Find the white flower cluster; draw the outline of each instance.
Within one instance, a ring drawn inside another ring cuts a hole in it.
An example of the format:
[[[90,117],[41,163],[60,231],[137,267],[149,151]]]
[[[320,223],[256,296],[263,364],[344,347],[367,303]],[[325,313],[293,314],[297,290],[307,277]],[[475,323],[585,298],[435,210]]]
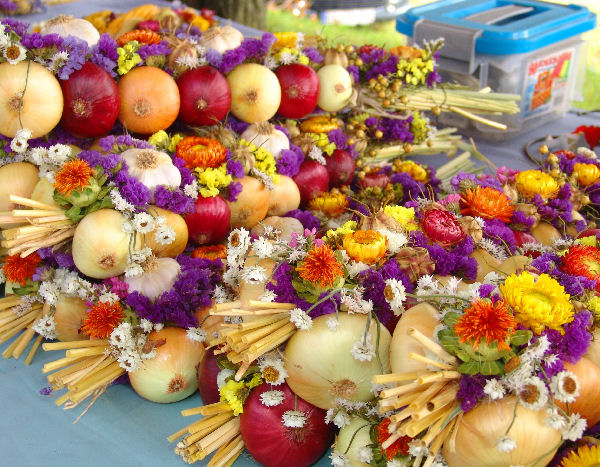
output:
[[[385,282],[386,285],[384,294],[385,298],[393,312],[397,316],[404,312],[403,302],[407,300],[406,291],[403,283],[396,279],[387,279]]]
[[[65,65],[69,58],[69,51],[57,51],[50,59],[47,63],[44,63],[44,66],[52,73],[56,73]]]
[[[51,278],[41,282],[39,288],[38,293],[47,304],[56,305],[58,299],[61,294],[72,296],[76,296],[85,301],[94,296],[94,289],[92,284],[88,281],[80,277],[77,273],[64,268],[57,268],[54,272]]]
[[[187,335],[190,339],[200,343],[205,342],[207,338],[207,334],[205,330],[204,330],[199,327],[192,327],[188,328],[186,333]]]
[[[44,177],[52,183],[55,181],[55,172],[61,168],[68,160],[72,158],[72,150],[70,146],[62,144],[56,144],[47,149],[42,147],[33,148],[27,153],[26,158],[31,162],[39,167],[40,177]],[[15,139],[19,136],[17,135]]]
[[[148,247],[143,248],[138,250],[135,250],[129,254],[128,260],[127,267],[125,271],[125,277],[137,277],[143,274],[144,271],[142,265],[152,254],[152,250]]]
[[[313,323],[311,317],[305,312],[299,308],[294,308],[290,313],[290,321],[300,330],[308,330],[312,328]]]
[[[113,186],[113,189],[109,192],[109,196],[116,210],[122,213],[127,217],[131,217],[135,210],[135,206],[124,199],[117,188]]]
[[[121,367],[129,372],[136,371],[141,365],[143,360],[151,359],[155,357],[157,353],[155,349],[152,345],[148,346],[148,335],[153,330],[159,330],[163,328],[163,324],[154,324],[147,320],[142,319],[139,326],[134,327],[128,322],[124,322],[112,330],[109,340],[110,348],[110,353],[118,362]]]
[[[322,165],[326,165],[326,160],[324,156],[323,157],[323,152],[318,146],[314,145],[310,150],[307,155],[307,157],[317,162]]]
[[[370,332],[365,338],[359,341],[355,342],[350,352],[354,359],[361,362],[371,361],[376,355],[376,350],[372,340]]]
[[[277,390],[269,390],[271,391],[266,391],[260,394],[260,399],[262,404],[268,407],[272,407],[280,405],[284,399],[284,395],[283,391]]]
[[[373,304],[371,300],[364,300],[363,297],[364,288],[360,287],[353,289],[342,289],[340,296],[341,304],[345,306],[349,314],[357,313],[360,314],[369,314],[373,309]]]
[[[29,294],[22,297],[20,303],[16,306],[12,308],[12,312],[16,317],[20,317],[31,311],[33,304],[40,301],[40,296],[36,294]]]
[[[502,262],[506,260],[508,257],[505,247],[502,246],[495,243],[490,239],[486,238],[482,238],[477,244],[477,246],[483,249],[498,261]]]
[[[194,199],[197,199],[199,195],[199,186],[196,180],[195,180],[190,184],[185,185],[183,189],[183,193],[187,196]]]
[[[345,455],[337,452],[332,452],[329,457],[331,461],[331,465],[334,467],[350,467],[351,465],[349,458]]]
[[[258,365],[263,377],[264,381],[272,386],[277,386],[283,384],[288,374],[284,364],[283,360],[279,354],[275,352],[271,352],[260,357],[258,361]]]
[[[171,244],[175,239],[176,235],[174,230],[168,225],[165,216],[153,216],[147,212],[139,212],[134,214],[130,220],[125,221],[122,225],[122,232],[132,235],[138,233],[144,235],[154,232],[154,239],[158,244],[165,245]],[[122,197],[120,195],[114,195],[120,205],[120,211],[125,214],[129,213],[129,204],[124,200],[121,201]]]
[[[351,419],[349,414],[345,410],[338,408],[329,408],[326,414],[325,419],[325,423],[330,424],[328,423],[333,423],[337,427],[341,429],[345,426],[350,424]]]
[[[57,335],[56,330],[56,326],[53,315],[40,318],[33,326],[32,329],[37,333],[46,339],[53,340],[51,339],[56,339]]]
[[[383,228],[376,230],[382,234],[387,238],[388,242],[388,252],[393,255],[399,253],[402,248],[408,243],[408,237],[402,232],[393,232],[388,229]]]
[[[296,410],[288,410],[283,413],[282,418],[283,425],[290,428],[301,428],[305,425],[307,418],[306,414],[304,412]]]
[[[10,37],[6,30],[6,26],[4,24],[0,24],[0,50],[3,56],[11,65],[15,65],[26,59],[26,55],[27,49],[17,42],[13,42]]]

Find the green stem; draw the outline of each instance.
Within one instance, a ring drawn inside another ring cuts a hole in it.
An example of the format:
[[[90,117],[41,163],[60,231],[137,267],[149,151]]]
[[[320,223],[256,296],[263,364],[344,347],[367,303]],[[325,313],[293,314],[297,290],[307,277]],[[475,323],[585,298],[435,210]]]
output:
[[[343,289],[341,288],[336,288],[338,289],[333,289],[331,292],[321,299],[320,299],[311,306],[306,312],[307,314],[319,305],[329,299],[333,296],[338,293]]]
[[[519,399],[517,399],[515,403],[515,405],[513,413],[513,418],[510,424],[505,433],[505,436],[507,436],[515,422],[516,418],[517,410],[519,403]]]
[[[360,430],[366,427],[368,427],[371,425],[369,424],[365,424],[358,428],[353,434],[345,451],[344,450],[344,455],[346,455],[349,451],[355,438]]]
[[[441,294],[433,295],[420,295],[408,293],[406,293],[406,296],[414,298],[418,300],[421,299],[432,299],[449,298],[463,301],[471,304],[471,300],[461,297],[454,295]]]

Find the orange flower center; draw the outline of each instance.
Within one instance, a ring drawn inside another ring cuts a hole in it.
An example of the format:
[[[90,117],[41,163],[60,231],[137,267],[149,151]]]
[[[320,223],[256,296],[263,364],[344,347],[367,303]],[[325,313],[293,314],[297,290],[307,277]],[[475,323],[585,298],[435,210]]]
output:
[[[61,194],[69,196],[73,190],[82,190],[88,185],[92,176],[92,170],[88,163],[81,159],[74,159],[64,164],[64,165],[60,171],[56,174],[55,179],[54,188]]]
[[[364,231],[360,230],[353,233],[345,235],[343,239],[343,246],[349,257],[355,261],[359,261],[367,264],[371,264],[375,263],[383,258],[387,252],[388,241],[386,237],[380,233],[372,230]]]
[[[321,288],[327,288],[332,286],[338,278],[344,276],[342,266],[338,261],[331,247],[327,245],[319,247],[315,247],[309,251],[301,266],[296,268],[299,274],[300,278],[316,285],[318,284]]]
[[[214,260],[219,258],[223,259],[227,257],[227,249],[225,245],[210,245],[206,246],[202,246],[195,249],[192,255],[194,258],[198,258]]]
[[[479,300],[472,304],[458,320],[454,327],[454,332],[460,339],[461,343],[471,343],[476,350],[481,342],[485,340],[488,346],[497,341],[497,348],[507,350],[511,349],[505,341],[513,334],[516,327],[516,322],[505,301],[500,300],[495,303],[489,301]]]
[[[514,206],[510,204],[510,199],[503,193],[490,187],[484,187],[478,186],[474,189],[468,189],[461,195],[460,206],[462,215],[469,215],[478,216],[489,220],[497,218],[506,223],[510,222],[514,211]]]
[[[25,286],[28,279],[32,277],[41,261],[40,256],[36,253],[34,253],[22,258],[19,254],[6,257],[3,269],[6,279],[9,282],[18,283],[23,286]]]
[[[204,138],[196,136],[191,136],[183,139],[177,146],[176,155],[185,161],[188,168],[192,169],[197,168],[217,168],[226,160],[226,148],[217,140],[208,138]]]

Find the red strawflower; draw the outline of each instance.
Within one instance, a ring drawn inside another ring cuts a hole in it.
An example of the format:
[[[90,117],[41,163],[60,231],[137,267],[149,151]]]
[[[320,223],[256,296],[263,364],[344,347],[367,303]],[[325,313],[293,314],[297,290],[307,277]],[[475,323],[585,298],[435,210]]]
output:
[[[563,263],[560,268],[562,271],[572,275],[583,276],[592,280],[597,280],[595,290],[600,292],[600,250],[593,246],[581,245],[572,245],[562,259]]]
[[[445,247],[453,246],[459,243],[465,239],[466,234],[462,227],[454,215],[450,212],[446,210],[437,208],[433,208],[426,211],[421,222],[422,228],[429,239]]]
[[[33,253],[23,258],[18,254],[6,257],[3,269],[7,282],[19,283],[21,286],[25,286],[28,279],[31,279],[41,261],[42,261],[40,257],[37,253]]]
[[[396,457],[399,453],[405,456],[409,454],[409,444],[412,440],[412,438],[408,436],[402,436],[389,447],[387,449],[383,450],[388,461]],[[380,424],[376,426],[377,437],[377,441],[380,446],[393,434],[389,433],[390,418],[384,418]]]
[[[590,147],[592,149],[596,147],[600,141],[600,126],[580,126],[575,129],[574,134],[583,133],[587,143]]]
[[[121,305],[118,301],[113,304],[106,302],[101,302],[91,308],[88,312],[86,317],[83,321],[82,331],[92,339],[107,339],[111,334],[114,328],[117,327],[125,316]]]

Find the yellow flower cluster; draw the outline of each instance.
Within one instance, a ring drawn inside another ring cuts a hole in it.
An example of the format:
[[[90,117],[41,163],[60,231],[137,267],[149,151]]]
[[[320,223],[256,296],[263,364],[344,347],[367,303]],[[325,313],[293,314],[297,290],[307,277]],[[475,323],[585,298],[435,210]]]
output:
[[[338,217],[345,212],[348,202],[346,195],[338,191],[339,192],[325,192],[314,198],[308,203],[311,210],[319,211],[330,217]]]
[[[317,147],[319,147],[322,151],[328,155],[332,155],[336,148],[335,143],[329,141],[329,139],[326,133],[308,133],[315,143]]]
[[[209,21],[200,15],[198,15],[191,21],[190,25],[198,27],[201,31],[206,31],[210,26],[211,25]]]
[[[295,48],[297,44],[297,33],[293,32],[277,32],[273,34],[277,40],[272,46],[272,50],[278,51],[284,48]]]
[[[600,318],[600,297],[596,296],[593,296],[587,303],[587,308],[593,313],[595,318]]]
[[[250,381],[246,382],[243,380],[238,382],[231,378],[220,390],[220,398],[221,402],[227,402],[232,410],[235,416],[243,413],[243,405],[250,392],[250,390],[262,383],[261,373],[254,373]]]
[[[176,151],[177,144],[184,139],[184,136],[178,133],[174,134],[173,136],[169,136],[164,130],[160,130],[152,135],[147,141],[154,146],[159,150],[164,150],[173,153]]]
[[[591,236],[581,237],[574,240],[574,244],[597,247],[597,240],[595,235],[589,235]]]
[[[402,206],[398,206],[386,205],[384,209],[385,213],[395,219],[405,231],[409,232],[412,231],[420,229],[415,221],[415,213],[414,208],[407,208]]]
[[[427,120],[422,116],[420,112],[417,111],[413,112],[413,119],[411,123],[411,131],[414,137],[413,142],[417,144],[424,142],[427,138],[429,134],[429,125]]]
[[[564,288],[553,278],[546,274],[542,274],[537,277],[526,271],[518,275],[514,274],[508,276],[503,284],[499,288],[504,299],[514,310],[516,321],[521,324],[528,327],[538,335],[546,328],[555,329],[564,334],[562,326],[573,320],[574,308],[570,301],[570,295],[565,293]]]
[[[399,164],[396,169],[398,172],[402,172],[407,173],[415,180],[420,182],[427,183],[429,178],[427,170],[422,166],[418,164],[413,161],[406,160]]]
[[[306,65],[310,64],[307,55],[301,54],[299,50],[295,48],[283,47],[280,51],[275,54],[274,57],[277,61],[283,64],[287,64],[297,62]]]
[[[410,85],[422,85],[426,84],[426,79],[429,73],[431,73],[434,69],[434,63],[431,58],[425,59],[418,57],[410,60],[400,59],[397,66],[397,75]]]
[[[254,144],[240,138],[239,143],[247,146],[253,154],[255,160],[254,163],[254,168],[270,177],[275,184],[279,183],[280,176],[276,172],[277,167],[275,159],[269,151],[262,147],[256,147]]]
[[[217,168],[199,168],[194,169],[196,173],[197,178],[200,189],[201,196],[206,197],[218,196],[220,190],[229,186],[232,181],[232,177],[226,171],[226,164],[223,164]]]
[[[343,237],[344,235],[353,233],[357,227],[357,223],[354,221],[348,221],[342,225],[344,226],[338,228],[334,230],[333,229],[329,229],[326,234],[326,239],[331,240],[337,237]]]
[[[558,194],[559,188],[560,188],[558,183],[553,177],[546,173],[539,170],[526,170],[518,173],[515,177],[515,186],[519,194],[527,198],[533,198],[537,193],[544,199],[555,198]]]
[[[600,177],[600,168],[594,164],[576,163],[574,166],[574,173],[577,174],[577,181],[580,186],[588,186],[593,184],[597,182]]]
[[[130,41],[122,47],[117,48],[118,58],[117,62],[118,66],[117,70],[120,75],[124,75],[142,61],[141,56],[136,52],[140,49],[140,44],[136,41]]]

